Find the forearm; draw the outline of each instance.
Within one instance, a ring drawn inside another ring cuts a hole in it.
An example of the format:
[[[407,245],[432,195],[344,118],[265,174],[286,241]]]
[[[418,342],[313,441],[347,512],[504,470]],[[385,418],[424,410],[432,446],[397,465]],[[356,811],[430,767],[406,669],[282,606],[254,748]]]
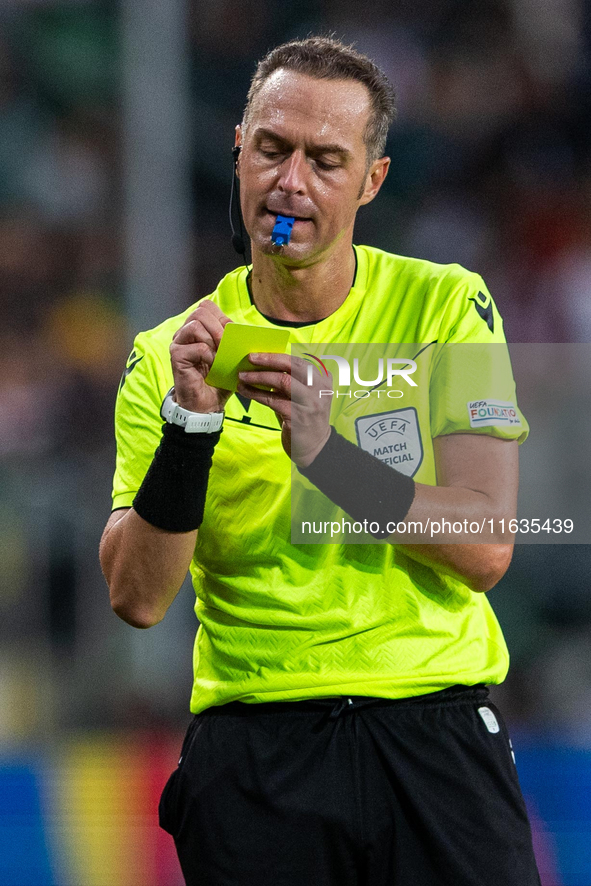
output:
[[[132,509],[113,512],[104,532],[100,546],[100,562],[109,587],[111,606],[118,616],[134,627],[147,628],[159,622],[174,599],[184,580],[192,558],[198,531],[184,532],[168,532],[153,526],[145,521]]]
[[[437,487],[417,484],[413,503],[403,523],[408,531],[394,533],[389,539],[391,543],[404,545],[404,551],[413,559],[463,581],[474,591],[483,592],[490,590],[505,573],[510,563],[513,549],[512,536],[501,532],[501,526],[508,527],[509,520],[516,515],[512,509],[508,513],[501,512],[499,502],[483,493],[460,487]],[[452,533],[453,526],[463,529],[461,533]],[[424,531],[410,533],[413,527],[420,527]],[[470,533],[470,526],[478,529],[478,533]],[[446,542],[438,543],[437,538],[444,538]],[[432,532],[435,524],[438,533]]]
[[[120,517],[116,511],[107,524],[101,546],[101,562],[110,590],[112,607],[121,618],[136,627],[149,627],[161,620],[184,580],[195,546],[197,531],[203,519],[209,472],[215,446],[221,433],[187,433],[179,426],[166,424],[159,447],[129,510]]]
[[[475,590],[487,590],[499,580],[510,562],[513,538],[502,530],[515,515],[517,487],[517,443],[470,435],[457,435],[437,438],[434,442],[439,486],[415,483],[333,432],[329,441],[310,465],[300,469],[323,493],[355,520],[376,525],[376,531],[369,529],[378,538],[404,545],[410,556],[461,579]]]
[[[486,592],[496,585],[506,571],[511,561],[513,549],[513,544],[478,544],[404,544],[403,550],[412,559],[424,565],[436,568],[440,572],[461,580],[474,592]]]
[[[109,586],[112,607],[121,618],[136,627],[149,627],[162,619],[183,582],[194,552],[198,529],[203,519],[209,474],[215,447],[220,438],[219,421],[203,420],[213,413],[221,413],[231,392],[209,387],[204,380],[210,369],[225,326],[230,321],[215,304],[204,298],[176,333],[170,346],[171,365],[174,381],[174,401],[165,400],[166,409],[150,412],[148,405],[154,406],[153,390],[157,373],[146,370],[147,360],[141,363],[148,381],[137,385],[126,424],[148,427],[147,417],[156,421],[166,419],[159,444],[133,501],[133,508],[113,512],[105,528],[100,547],[101,565]],[[133,441],[125,434],[127,457],[134,461]],[[138,413],[137,400],[146,402],[146,413]],[[183,415],[182,410],[199,413],[198,417]],[[122,393],[123,398],[130,394],[127,384]],[[127,478],[124,491],[130,491]]]

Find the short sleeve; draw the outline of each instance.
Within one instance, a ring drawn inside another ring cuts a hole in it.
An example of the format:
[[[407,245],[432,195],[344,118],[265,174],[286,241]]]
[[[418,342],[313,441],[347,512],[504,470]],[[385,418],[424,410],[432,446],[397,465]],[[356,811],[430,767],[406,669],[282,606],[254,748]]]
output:
[[[161,405],[166,394],[172,385],[172,371],[163,365],[146,340],[145,334],[139,334],[136,339],[120,383],[115,410],[115,431],[117,447],[116,466],[113,483],[113,508],[130,507],[146,473],[161,439],[162,421],[160,414]]]
[[[508,348],[505,339],[500,315],[482,278],[475,274],[467,274],[465,280],[454,291],[447,306],[442,343],[436,345],[431,366],[430,399],[431,427],[432,437],[456,433],[484,434],[502,439],[524,441],[528,433],[528,425],[517,404],[516,389]]]
[[[464,342],[468,343],[483,342],[506,343],[502,319],[494,301],[484,281],[480,275],[460,269],[464,272],[460,279],[456,280],[448,297],[441,325],[439,342]]]

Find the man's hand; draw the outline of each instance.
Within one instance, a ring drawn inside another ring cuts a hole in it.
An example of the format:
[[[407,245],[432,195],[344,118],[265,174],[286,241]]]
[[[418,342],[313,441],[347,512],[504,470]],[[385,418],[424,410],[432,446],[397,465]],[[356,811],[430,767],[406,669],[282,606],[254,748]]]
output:
[[[171,363],[174,377],[175,401],[182,407],[193,412],[206,413],[222,411],[232,392],[207,385],[204,380],[210,369],[214,359],[226,324],[232,321],[212,302],[205,298],[188,317],[184,325],[175,333],[170,348]]]
[[[298,467],[305,467],[311,463],[326,443],[330,435],[329,420],[332,396],[320,396],[320,391],[332,387],[332,378],[324,379],[314,369],[312,386],[307,386],[307,373],[309,365],[302,359],[283,354],[253,353],[248,356],[256,371],[247,371],[239,373],[238,393],[269,407],[277,414],[282,430],[282,443],[285,451]],[[260,390],[259,385],[273,390]]]

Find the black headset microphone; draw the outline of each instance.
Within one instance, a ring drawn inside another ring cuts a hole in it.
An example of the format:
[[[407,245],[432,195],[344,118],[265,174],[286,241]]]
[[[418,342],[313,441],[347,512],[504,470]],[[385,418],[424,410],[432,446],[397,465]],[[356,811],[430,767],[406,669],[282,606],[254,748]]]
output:
[[[237,165],[241,147],[237,145],[232,148],[233,164],[232,180],[229,211],[229,220],[232,233],[232,245],[236,252],[243,257],[246,264],[246,246],[244,236],[243,221],[240,203],[239,188],[239,184],[237,174]],[[235,202],[239,228],[239,233],[236,233],[233,222],[233,208]]]

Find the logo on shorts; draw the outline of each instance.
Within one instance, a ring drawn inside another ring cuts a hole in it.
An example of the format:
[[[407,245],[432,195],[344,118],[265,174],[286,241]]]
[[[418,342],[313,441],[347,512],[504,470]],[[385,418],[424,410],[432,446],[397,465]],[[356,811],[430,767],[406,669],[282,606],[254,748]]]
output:
[[[521,425],[521,421],[514,403],[496,400],[481,400],[479,401],[470,401],[467,405],[470,423],[470,427],[475,428],[489,426],[506,426]]]
[[[490,708],[485,706],[479,708],[478,712],[490,733],[497,733],[500,731],[500,727],[496,717]]]
[[[410,477],[414,476],[421,464],[423,457],[423,449],[416,408],[407,408],[358,418],[355,423],[358,443],[361,448],[391,467]]]

